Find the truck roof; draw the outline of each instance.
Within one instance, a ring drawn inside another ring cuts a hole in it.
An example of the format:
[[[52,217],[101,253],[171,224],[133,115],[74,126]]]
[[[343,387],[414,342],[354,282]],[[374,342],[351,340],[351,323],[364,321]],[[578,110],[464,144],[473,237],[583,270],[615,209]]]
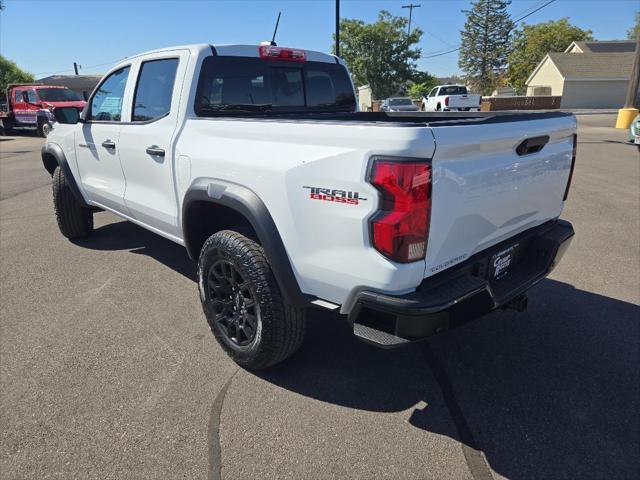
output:
[[[214,49],[216,54],[220,56],[232,56],[259,57],[259,45],[239,44],[187,44],[189,45],[174,46],[162,48],[140,53],[126,58],[128,60],[144,55],[180,50],[189,50],[194,53],[206,50],[210,51]],[[316,51],[301,49],[305,50],[308,61],[332,63],[343,63],[340,59],[334,55]],[[286,48],[294,48],[298,49],[298,47],[285,47]]]

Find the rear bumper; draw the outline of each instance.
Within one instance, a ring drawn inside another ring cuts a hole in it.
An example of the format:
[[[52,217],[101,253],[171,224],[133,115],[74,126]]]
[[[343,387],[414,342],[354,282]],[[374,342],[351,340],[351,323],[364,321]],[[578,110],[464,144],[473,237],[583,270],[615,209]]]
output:
[[[425,279],[415,292],[406,295],[396,296],[367,291],[360,292],[349,315],[349,321],[353,326],[354,334],[362,340],[384,348],[390,348],[405,345],[457,326],[521,299],[526,291],[548,275],[558,263],[570,244],[574,234],[573,226],[568,222],[559,220],[550,222],[526,231],[480,253],[446,271]],[[492,255],[516,243],[523,249],[517,263],[510,270],[507,276],[498,280],[488,280],[489,262]]]

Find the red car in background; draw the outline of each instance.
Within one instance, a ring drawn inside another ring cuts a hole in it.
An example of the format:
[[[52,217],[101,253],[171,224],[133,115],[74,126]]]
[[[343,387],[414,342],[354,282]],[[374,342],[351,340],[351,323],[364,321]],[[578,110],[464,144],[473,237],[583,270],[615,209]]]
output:
[[[82,111],[86,103],[78,94],[66,87],[37,84],[10,84],[7,89],[6,96],[6,108],[0,111],[0,130],[6,134],[14,130],[36,130],[40,136],[46,137],[55,119],[52,112],[56,107],[74,107]]]

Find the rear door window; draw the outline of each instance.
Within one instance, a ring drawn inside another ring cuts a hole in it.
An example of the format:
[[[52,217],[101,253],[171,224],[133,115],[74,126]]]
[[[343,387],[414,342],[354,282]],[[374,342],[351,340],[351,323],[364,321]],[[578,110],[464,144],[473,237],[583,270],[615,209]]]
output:
[[[271,111],[291,112],[322,111],[355,111],[355,98],[349,77],[346,71],[341,65],[321,62],[311,62],[297,63],[267,60],[248,57],[209,57],[204,60],[200,75],[196,97],[195,109],[197,114],[203,116],[232,111],[266,112]]]
[[[163,117],[170,112],[172,96],[178,61],[175,57],[170,59],[165,59],[148,61],[142,63],[136,88],[134,98],[132,116],[132,121],[136,122],[143,121],[148,121]]]

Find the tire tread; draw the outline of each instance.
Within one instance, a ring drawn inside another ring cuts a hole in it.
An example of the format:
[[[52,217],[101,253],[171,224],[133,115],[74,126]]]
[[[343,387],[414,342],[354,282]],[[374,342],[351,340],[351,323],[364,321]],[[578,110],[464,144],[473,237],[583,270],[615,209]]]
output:
[[[305,330],[304,310],[286,304],[283,299],[264,249],[255,241],[240,233],[232,230],[223,230],[209,237],[203,246],[198,267],[199,276],[202,275],[203,259],[211,249],[218,248],[232,255],[249,275],[260,303],[262,322],[262,338],[255,354],[246,358],[234,351],[219,339],[220,343],[230,356],[243,367],[254,370],[267,368],[283,361],[297,351],[303,343]]]
[[[60,167],[56,167],[52,180],[52,185],[54,209],[58,226],[63,236],[70,239],[85,237],[89,235],[93,229],[93,214],[91,210],[83,208],[76,199],[71,190],[64,174]]]

